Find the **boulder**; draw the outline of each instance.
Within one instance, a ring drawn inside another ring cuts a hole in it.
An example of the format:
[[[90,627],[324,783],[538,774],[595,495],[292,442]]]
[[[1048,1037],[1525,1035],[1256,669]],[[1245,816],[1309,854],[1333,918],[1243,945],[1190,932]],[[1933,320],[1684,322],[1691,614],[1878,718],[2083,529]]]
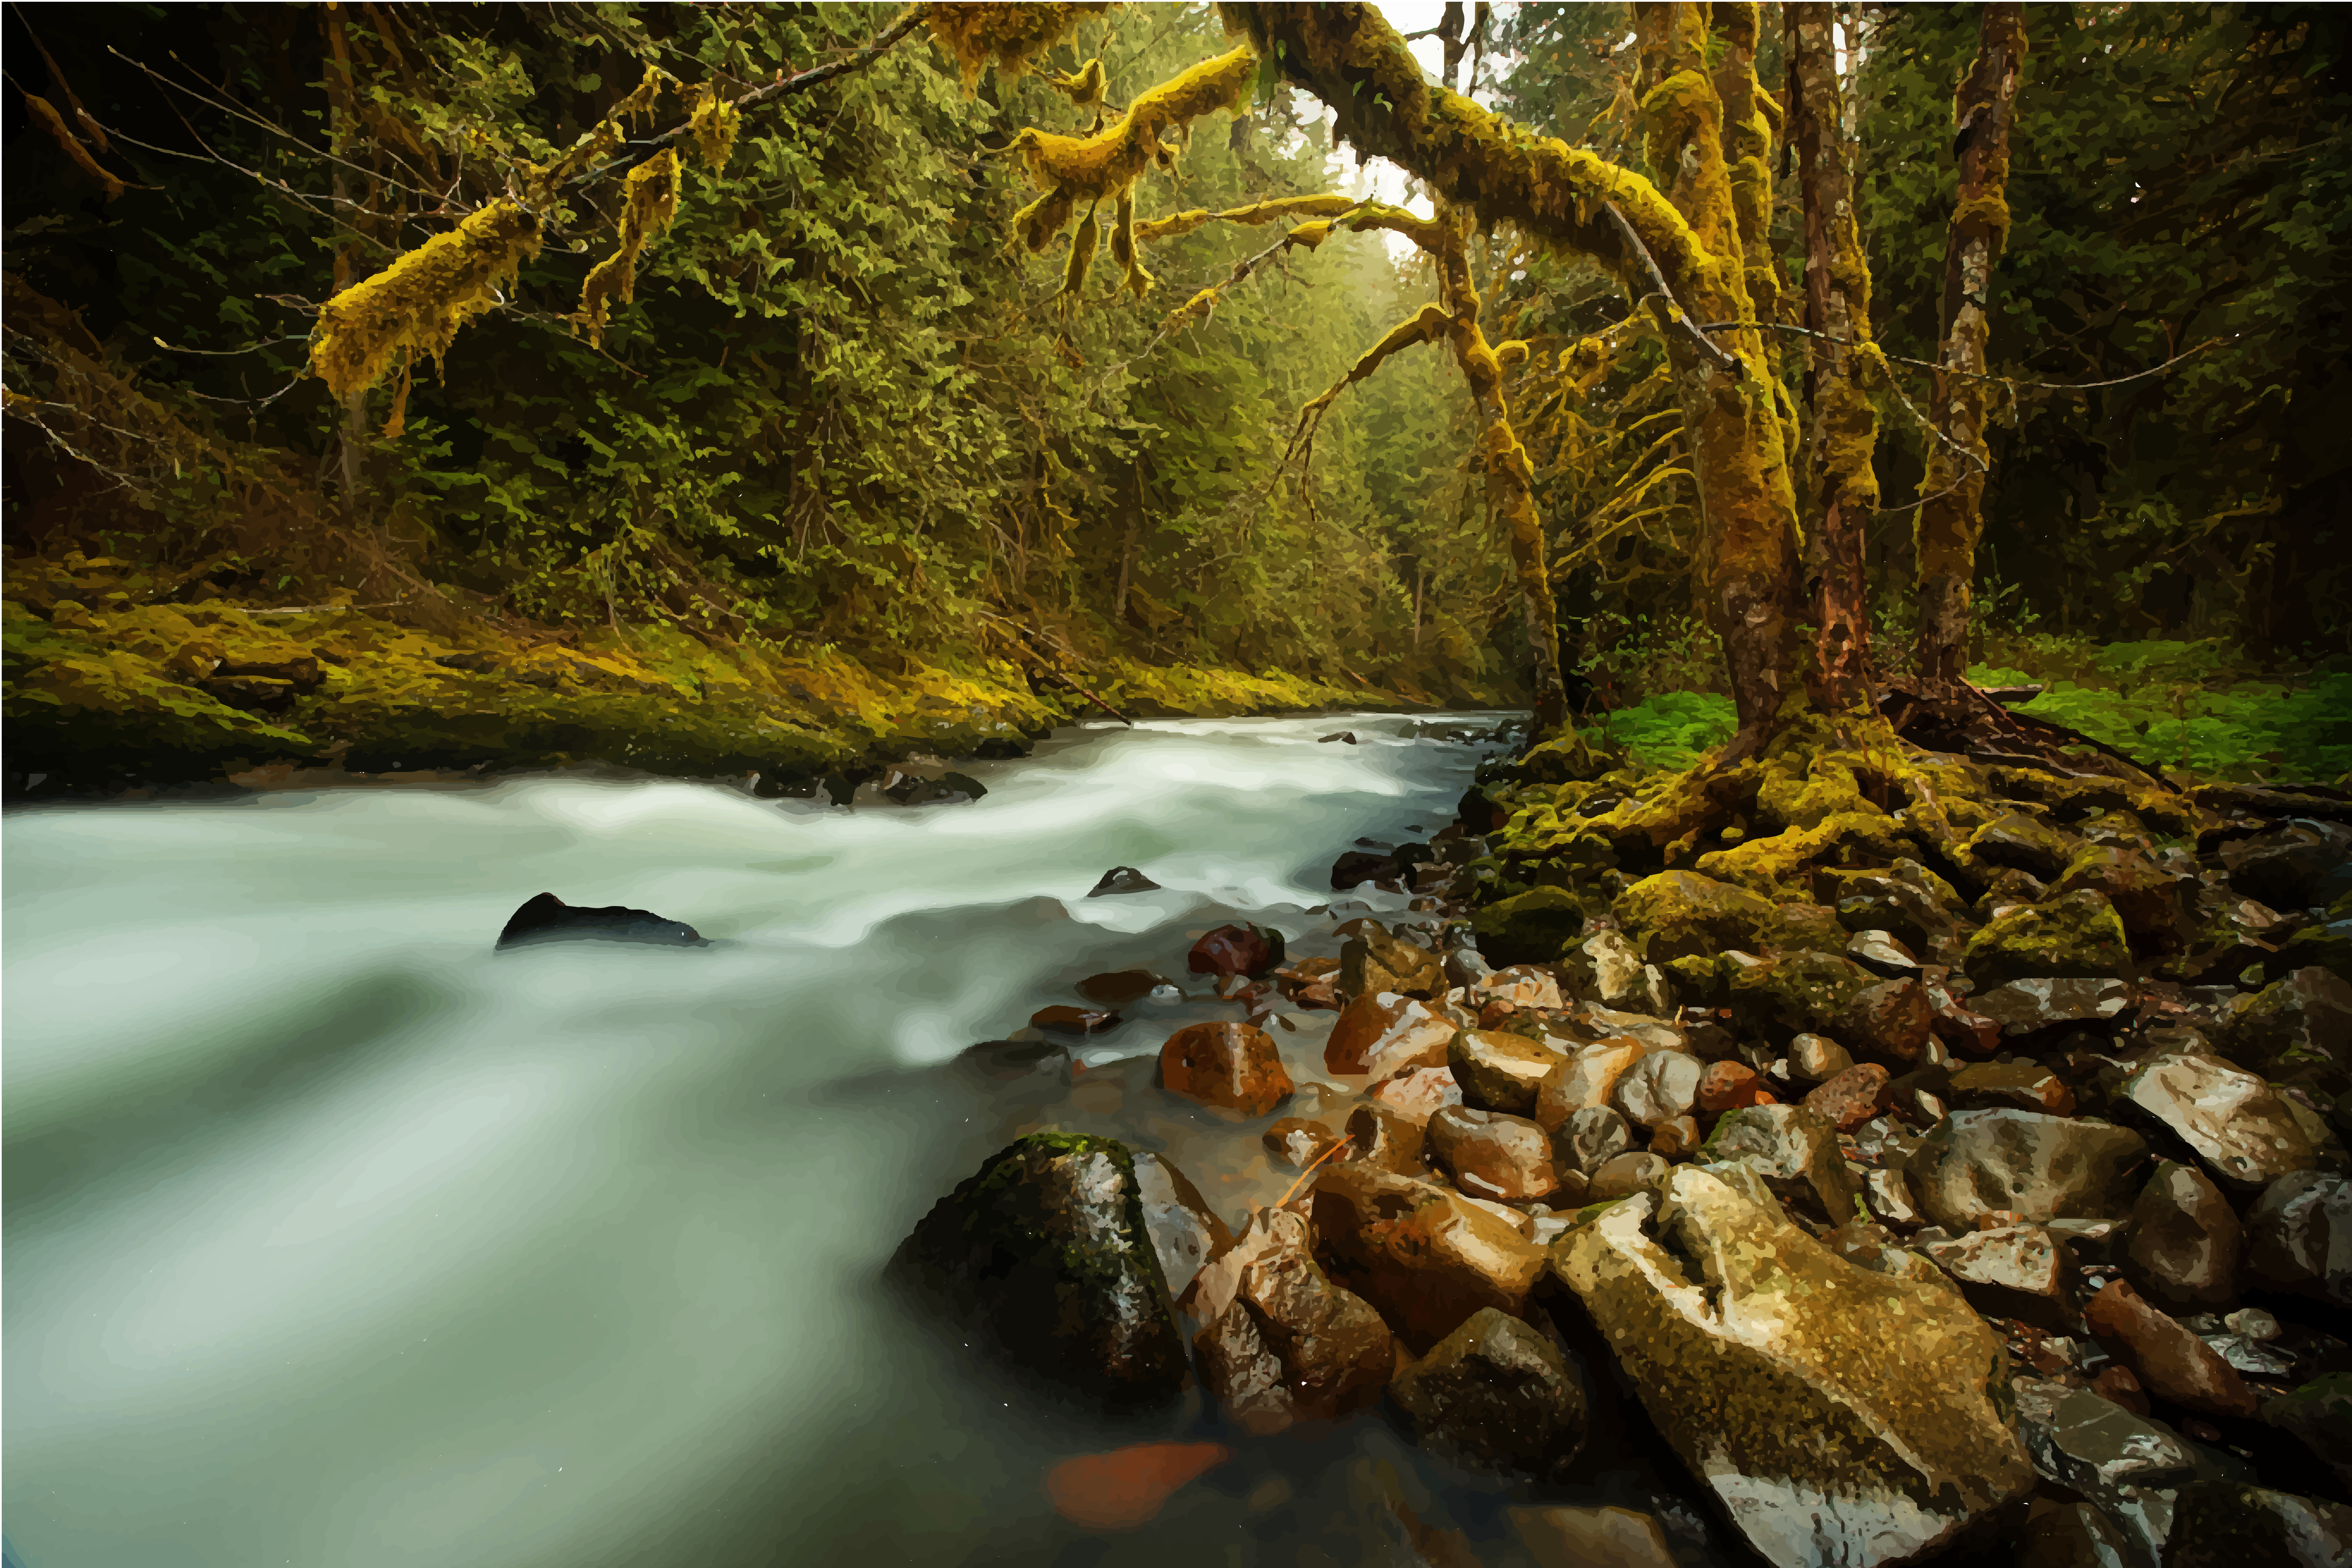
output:
[[[2214,1041],[2220,1054],[2275,1081],[2309,1081],[2333,1093],[2343,1092],[2352,1063],[2352,984],[2326,969],[2314,966],[2296,970],[2251,997],[2239,998],[2225,1017]]]
[[[2220,856],[2232,890],[2278,910],[2307,907],[2325,877],[2352,858],[2352,831],[2339,825],[2292,820],[2222,845]]]
[[[1995,1227],[1944,1240],[1922,1240],[1918,1250],[1958,1282],[1965,1298],[1984,1315],[2021,1320],[2045,1329],[2057,1329],[2074,1318],[2073,1269],[2063,1247],[2046,1227],[2026,1224]]]
[[[1854,1066],[1816,1087],[1803,1097],[1802,1107],[1843,1132],[1851,1131],[1887,1110],[1889,1075],[1886,1068],[1874,1062]]]
[[[1659,963],[1685,955],[1712,955],[1731,948],[1755,952],[1780,946],[1783,927],[1781,912],[1770,900],[1739,887],[1688,871],[1665,871],[1637,881],[1615,900],[1614,907],[1625,931],[1649,963]]]
[[[1790,1074],[1801,1082],[1822,1083],[1833,1079],[1854,1065],[1852,1056],[1844,1047],[1825,1036],[1808,1032],[1796,1035],[1790,1044],[1787,1059]]]
[[[1994,919],[1967,942],[1961,965],[1979,987],[1992,987],[2028,978],[2112,976],[2130,972],[2131,958],[2126,933],[2110,901],[2095,891],[2082,890],[2012,909]]]
[[[1366,1298],[1415,1353],[1424,1353],[1478,1311],[1486,1307],[1524,1318],[1527,1298],[1547,1265],[1544,1251],[1505,1222],[1442,1187],[1344,1162],[1325,1166],[1315,1178],[1312,1216],[1320,1258],[1345,1287]]]
[[[1425,1128],[1385,1106],[1370,1102],[1358,1105],[1349,1114],[1344,1128],[1351,1148],[1346,1158],[1401,1175],[1418,1174],[1423,1169]]]
[[[1319,738],[1321,743],[1338,742],[1352,745],[1359,743],[1356,734],[1350,731],[1342,731],[1330,733]]]
[[[2235,1276],[2241,1250],[2241,1226],[2236,1214],[2210,1179],[2194,1166],[2160,1161],[2133,1206],[2126,1258],[2126,1273],[2142,1291],[2170,1309],[2206,1310],[2226,1306],[2235,1296]]]
[[[1580,1383],[1562,1354],[1544,1335],[1517,1318],[1488,1307],[1478,1311],[1393,1379],[1389,1394],[1409,1416],[1423,1445],[1495,1469],[1541,1476],[1564,1468],[1583,1445],[1588,1414]]]
[[[1954,1110],[2015,1109],[2063,1117],[2072,1115],[2076,1106],[2072,1091],[2055,1073],[2035,1062],[2021,1059],[2006,1063],[1979,1062],[1959,1067],[1949,1073],[1948,1101]]]
[[[2098,1292],[2083,1309],[2083,1318],[2100,1344],[2131,1369],[2142,1385],[2156,1395],[2203,1414],[2250,1418],[2257,1413],[2257,1403],[2235,1370],[2192,1331],[2141,1298],[2126,1281],[2116,1280]]]
[[[1478,911],[1471,922],[1482,953],[1491,962],[1505,964],[1556,962],[1569,943],[1582,934],[1586,917],[1581,904],[1570,890],[1547,885],[1498,901]]]
[[[1710,1163],[1736,1163],[1750,1169],[1781,1204],[1794,1204],[1833,1225],[1852,1215],[1861,1184],[1845,1166],[1833,1125],[1801,1106],[1772,1104],[1727,1112],[1717,1121],[1700,1154]]]
[[[1171,1298],[1181,1300],[1204,1262],[1217,1250],[1231,1244],[1232,1233],[1192,1182],[1173,1163],[1155,1152],[1133,1151],[1130,1155],[1147,1236]]]
[[[2147,1147],[2138,1133],[2104,1122],[2016,1110],[1956,1111],[1931,1129],[1905,1163],[1905,1173],[1923,1213],[1934,1223],[1954,1231],[1972,1230],[1980,1215],[2008,1211],[2037,1223],[2063,1217],[2121,1219],[2131,1211]]]
[[[1647,1054],[1639,1044],[1627,1040],[1584,1047],[1554,1068],[1538,1083],[1531,1115],[1549,1131],[1557,1131],[1580,1111],[1612,1104],[1617,1081]]]
[[[619,906],[586,907],[567,905],[551,893],[542,892],[529,900],[515,911],[496,941],[494,952],[561,941],[604,941],[652,945],[706,946],[709,943],[691,927],[644,910]]]
[[[1912,952],[1923,952],[1943,963],[1957,952],[1965,929],[1956,912],[1926,889],[1888,875],[1846,875],[1840,879],[1833,910],[1843,929],[1858,933],[1878,931],[1906,945]]]
[[[1889,980],[1916,979],[1920,966],[1916,955],[1887,931],[1865,929],[1853,934],[1843,945],[1843,955],[1874,973]]]
[[[1556,1162],[1590,1178],[1605,1163],[1626,1152],[1631,1143],[1631,1132],[1623,1116],[1612,1107],[1597,1106],[1574,1110],[1561,1123],[1550,1129]]]
[[[1283,1064],[1276,1042],[1262,1030],[1242,1023],[1221,1021],[1189,1026],[1170,1036],[1160,1054],[1160,1084],[1171,1092],[1206,1105],[1251,1116],[1268,1114],[1295,1090],[1295,1085]]]
[[[1999,1023],[2004,1035],[2013,1039],[2065,1025],[2092,1026],[2110,1024],[2123,1016],[2135,999],[2130,983],[2112,976],[2102,978],[2039,977],[2004,983],[1973,994],[1968,998],[1967,1010]]]
[[[1110,1140],[1044,1132],[1028,1135],[997,1153],[932,1208],[910,1236],[907,1250],[912,1261],[959,1309],[983,1321],[1014,1362],[1111,1404],[1155,1403],[1173,1396],[1190,1383],[1184,1349],[1160,1258],[1155,1251],[1135,1157],[1124,1145]]]
[[[1413,1068],[1444,1066],[1456,1029],[1424,1002],[1388,992],[1358,996],[1342,1007],[1327,1039],[1324,1055],[1326,1069],[1336,1075],[1386,1079]]]
[[[1927,1053],[1933,1035],[1933,1010],[1925,986],[1916,979],[1897,979],[1866,986],[1852,995],[1830,1020],[1823,1031],[1845,1046],[1858,1060],[1874,1062],[1899,1072],[1917,1065]]]
[[[1341,854],[1332,867],[1329,881],[1334,890],[1343,891],[1350,889],[1364,882],[1397,884],[1405,874],[1392,856],[1351,850]]]
[[[1367,1098],[1417,1127],[1424,1126],[1433,1111],[1446,1105],[1463,1103],[1463,1094],[1451,1068],[1413,1068],[1373,1085]]]
[[[2304,1171],[2283,1176],[2267,1187],[2247,1214],[2245,1222],[2246,1275],[2250,1284],[2305,1296],[2345,1309],[2352,1309],[2352,1181],[2336,1173]]]
[[[2262,1079],[2212,1056],[2174,1055],[2158,1057],[2128,1076],[2115,1095],[2116,1102],[2168,1128],[2188,1144],[2216,1179],[2236,1191],[2253,1191],[2281,1176],[2315,1164],[2316,1151],[2278,1093]]]
[[[1284,939],[1278,931],[1253,924],[1227,925],[1208,931],[1193,944],[1188,958],[1189,972],[1223,977],[1231,975],[1261,976],[1281,964],[1284,954]]]
[[[1553,1071],[1563,1068],[1570,1059],[1520,1035],[1484,1029],[1464,1029],[1455,1034],[1448,1047],[1448,1065],[1466,1103],[1485,1109],[1522,1115],[1535,1110],[1538,1087]]]
[[[1307,1221],[1288,1209],[1259,1209],[1234,1247],[1203,1268],[1196,1288],[1194,1310],[1206,1322],[1194,1340],[1204,1384],[1246,1431],[1264,1436],[1306,1419],[1328,1419],[1374,1402],[1394,1365],[1393,1339],[1378,1313],[1361,1299],[1334,1284],[1312,1258]]]
[[[1103,875],[1087,896],[1091,898],[1137,893],[1160,889],[1160,886],[1133,867],[1115,867]]]
[[[1785,1048],[1798,1033],[1815,1032],[1837,1035],[1832,1021],[1839,1019],[1847,1004],[1878,983],[1869,972],[1837,952],[1801,952],[1735,973],[1727,989],[1734,1024],[1743,1034],[1761,1037],[1776,1047]]]
[[[1987,868],[2016,868],[2045,881],[2060,877],[2066,868],[2076,847],[2068,837],[2038,819],[2015,812],[1994,818],[1979,827],[1966,842],[1967,859]]]
[[[1554,1269],[1576,1293],[1666,1442],[1717,1499],[1750,1547],[1770,1564],[1880,1564],[1927,1555],[1978,1517],[2030,1490],[2034,1475],[2003,1415],[2002,1352],[1996,1334],[1948,1289],[1871,1271],[1838,1258],[1776,1209],[1701,1167],[1676,1168],[1660,1189],[1613,1205],[1553,1244]],[[1868,1353],[1857,1353],[1855,1324],[1875,1326]]]
[[[2085,1388],[2070,1388],[2058,1383],[2020,1378],[2013,1385],[2019,1433],[2039,1475],[2091,1500],[2130,1538],[2138,1564],[2157,1563],[2171,1524],[2174,1489],[2203,1475],[2218,1474],[2211,1463],[2169,1427]]]
[[[1341,952],[1339,987],[1340,994],[1350,1000],[1384,993],[1427,999],[1448,989],[1441,961],[1430,951],[1395,936],[1375,925],[1347,939]]]
[[[1670,1162],[1660,1154],[1649,1152],[1622,1153],[1598,1166],[1588,1181],[1588,1203],[1609,1203],[1656,1186],[1663,1183],[1673,1168]]]
[[[1678,1050],[1650,1051],[1617,1078],[1610,1100],[1633,1123],[1654,1130],[1688,1114],[1696,1106],[1706,1067],[1695,1057]]]
[[[1081,1035],[1103,1032],[1117,1026],[1122,1021],[1118,1014],[1055,1004],[1033,1013],[1029,1022],[1032,1026],[1051,1032]]]
[[[1105,1008],[1117,1009],[1139,1002],[1159,987],[1172,984],[1156,971],[1139,968],[1092,975],[1079,982],[1075,988],[1082,997]]]
[[[1538,1124],[1519,1117],[1457,1106],[1442,1108],[1432,1115],[1425,1131],[1427,1147],[1465,1194],[1480,1199],[1507,1202],[1538,1201],[1552,1197],[1560,1185],[1550,1141]]]
[[[2116,847],[2090,845],[2078,851],[2054,887],[2062,894],[2088,890],[2107,899],[2129,937],[2147,948],[2177,949],[2190,931],[2195,880],[2160,868],[2145,854]]]
[[[2247,1568],[2258,1563],[2271,1568],[2343,1568],[2352,1562],[2352,1506],[2271,1490],[2230,1479],[2198,1481],[2180,1488],[2173,1503],[2172,1521],[2162,1562],[2163,1568]]]

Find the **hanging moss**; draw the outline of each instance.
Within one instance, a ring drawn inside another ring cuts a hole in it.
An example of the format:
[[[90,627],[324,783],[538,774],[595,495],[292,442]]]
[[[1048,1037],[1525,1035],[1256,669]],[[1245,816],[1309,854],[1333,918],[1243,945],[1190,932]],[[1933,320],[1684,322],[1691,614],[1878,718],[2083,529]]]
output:
[[[667,149],[629,174],[625,183],[619,249],[592,269],[583,284],[581,309],[574,318],[575,329],[584,328],[591,342],[600,342],[613,300],[627,302],[633,299],[635,264],[644,247],[667,227],[675,218],[678,192],[678,164],[675,149]]]
[[[972,95],[982,71],[992,64],[1010,76],[1021,73],[1039,55],[1062,41],[1082,18],[1111,9],[1107,2],[1089,4],[1008,4],[933,3],[923,5],[922,18],[936,44],[957,62],[966,97]]]
[[[1050,86],[1070,99],[1076,107],[1098,107],[1103,103],[1106,86],[1106,72],[1100,58],[1088,59],[1076,73],[1054,72],[1047,79]]]
[[[311,341],[310,366],[337,399],[347,401],[382,381],[395,355],[425,353],[439,363],[464,321],[495,307],[497,287],[513,279],[523,260],[539,253],[542,236],[538,217],[513,202],[498,202],[466,218],[458,227],[397,258],[389,268],[336,294],[322,310]]]
[[[1135,237],[1139,244],[1150,245],[1188,235],[1214,221],[1255,226],[1287,217],[1307,216],[1335,219],[1363,205],[1358,199],[1329,194],[1273,198],[1246,206],[1213,212],[1206,209],[1192,209],[1135,225]]]
[[[688,132],[706,170],[713,175],[722,173],[740,126],[740,110],[722,99],[713,86],[706,84],[697,89]]]

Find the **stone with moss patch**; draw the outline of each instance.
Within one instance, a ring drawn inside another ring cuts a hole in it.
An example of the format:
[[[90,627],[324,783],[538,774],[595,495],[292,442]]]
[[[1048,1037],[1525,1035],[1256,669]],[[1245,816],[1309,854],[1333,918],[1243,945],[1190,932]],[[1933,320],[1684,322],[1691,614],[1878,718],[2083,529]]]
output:
[[[1478,912],[1472,922],[1482,955],[1496,965],[1556,962],[1569,944],[1583,935],[1587,913],[1577,895],[1566,888],[1538,887],[1491,905]]]
[[[2112,904],[2102,894],[2085,889],[2033,905],[2012,909],[1983,928],[1967,943],[1961,966],[1979,989],[2031,977],[2094,977],[2131,973],[2132,963],[2126,932]]]

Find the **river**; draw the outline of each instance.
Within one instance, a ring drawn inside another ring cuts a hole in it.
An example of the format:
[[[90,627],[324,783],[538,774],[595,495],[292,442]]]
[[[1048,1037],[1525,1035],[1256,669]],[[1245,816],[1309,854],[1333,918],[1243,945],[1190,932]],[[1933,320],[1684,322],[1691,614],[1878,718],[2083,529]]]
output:
[[[1413,736],[1411,720],[1362,716],[1066,729],[1024,761],[974,764],[985,799],[929,807],[834,809],[685,782],[551,774],[467,788],[385,788],[16,809],[5,819],[5,1489],[8,1561],[39,1568],[861,1563],[1357,1562],[1331,1533],[1363,1512],[1365,1476],[1386,1465],[1421,1508],[1486,1539],[1517,1493],[1433,1467],[1381,1415],[1262,1443],[1234,1436],[1198,1403],[1116,1424],[1034,1397],[886,1286],[882,1264],[929,1204],[1024,1128],[1108,1131],[1169,1152],[1234,1220],[1289,1181],[1240,1130],[1156,1090],[1150,1056],[1179,1023],[1236,1014],[1181,969],[1191,936],[1239,912],[1280,927],[1300,953],[1336,952],[1339,919],[1405,902],[1376,892],[1332,911],[1327,868],[1359,835],[1391,842],[1444,826],[1482,752]],[[1142,1439],[1206,1436],[1237,1450],[1139,1532],[1097,1536],[1055,1517],[1041,1481],[1055,1460]],[[1089,972],[1151,964],[1191,991],[1076,1048],[1092,1074],[976,1072],[964,1048],[1010,1035]],[[506,915],[537,892],[654,909],[715,940],[698,952],[579,944],[492,955]],[[1276,1032],[1301,1084],[1318,1082],[1325,1013]],[[1163,891],[1085,898],[1113,865],[1140,867]],[[1662,1509],[1638,1478],[1577,1496]],[[1361,744],[1317,743],[1344,724]]]

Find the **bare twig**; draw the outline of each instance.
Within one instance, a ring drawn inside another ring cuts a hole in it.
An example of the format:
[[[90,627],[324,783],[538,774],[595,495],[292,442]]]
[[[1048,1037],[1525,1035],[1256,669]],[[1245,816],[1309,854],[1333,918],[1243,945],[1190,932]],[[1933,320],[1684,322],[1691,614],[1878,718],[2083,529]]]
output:
[[[1706,331],[1694,322],[1680,307],[1652,255],[1628,220],[1613,203],[1602,204],[1620,232],[1631,258],[1638,262],[1654,285],[1652,292],[1633,302],[1636,308],[1654,298],[1664,299],[1670,324],[1682,330],[1704,356],[1735,381],[1745,379],[1746,367],[1739,359],[1705,335]]]

